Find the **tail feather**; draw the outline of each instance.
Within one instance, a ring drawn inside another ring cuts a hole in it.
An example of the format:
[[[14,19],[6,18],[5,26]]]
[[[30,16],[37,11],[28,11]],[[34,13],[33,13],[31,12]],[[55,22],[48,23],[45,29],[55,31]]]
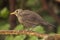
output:
[[[47,33],[55,32],[54,29],[56,26],[54,26],[54,25],[47,22],[41,22],[43,23],[39,23],[42,25],[46,32]]]

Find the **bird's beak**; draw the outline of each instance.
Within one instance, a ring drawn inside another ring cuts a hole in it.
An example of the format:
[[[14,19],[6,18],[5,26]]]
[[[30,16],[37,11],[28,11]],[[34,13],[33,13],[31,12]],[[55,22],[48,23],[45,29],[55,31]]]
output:
[[[14,15],[17,13],[13,12],[9,14]]]

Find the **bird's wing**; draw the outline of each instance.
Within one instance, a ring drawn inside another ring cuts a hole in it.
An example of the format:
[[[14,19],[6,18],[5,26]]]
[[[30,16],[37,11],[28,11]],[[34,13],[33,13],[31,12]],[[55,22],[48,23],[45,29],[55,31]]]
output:
[[[28,14],[30,15],[26,15],[23,17],[23,21],[25,21],[26,25],[31,25],[29,24],[33,25],[31,24],[37,25],[41,25],[48,26],[52,25],[47,22],[39,15],[35,12],[31,11],[25,11],[24,14]]]

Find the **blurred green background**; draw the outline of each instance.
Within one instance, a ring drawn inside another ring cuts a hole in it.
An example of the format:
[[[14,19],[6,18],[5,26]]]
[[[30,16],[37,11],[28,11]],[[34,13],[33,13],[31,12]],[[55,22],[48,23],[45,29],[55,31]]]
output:
[[[10,26],[9,22],[8,19],[9,21],[10,10],[9,5],[9,1],[7,0],[0,0],[0,30],[9,30]],[[40,0],[27,0],[29,1],[25,0],[20,1],[22,0],[16,0],[15,5],[16,3],[16,8],[15,6],[16,10],[18,8],[22,8],[24,9],[25,6],[25,10],[26,9],[28,9],[36,12],[38,9],[41,9],[42,5]],[[39,37],[29,35],[29,38],[25,39],[26,37],[26,35],[18,35],[14,37],[13,35],[9,35],[4,37],[2,36],[0,36],[0,40],[42,40],[38,38]],[[37,13],[42,16],[43,19],[56,26],[58,30],[57,29],[57,33],[60,33],[60,27],[56,22],[56,20],[55,20],[49,15],[47,11],[42,11],[44,12],[39,13],[41,12]],[[32,30],[37,32],[40,33],[45,33],[45,32],[42,26],[37,26]],[[18,25],[13,29],[16,30],[23,30],[24,29],[23,25],[20,24]],[[59,10],[57,7],[55,12],[58,16],[59,13],[60,15]],[[23,1],[28,1],[25,3],[24,7],[21,6],[22,5],[21,2],[23,3]],[[53,6],[56,7],[58,6],[54,4]],[[55,10],[55,9],[54,8],[54,10]],[[57,9],[58,9],[58,10],[57,11]]]

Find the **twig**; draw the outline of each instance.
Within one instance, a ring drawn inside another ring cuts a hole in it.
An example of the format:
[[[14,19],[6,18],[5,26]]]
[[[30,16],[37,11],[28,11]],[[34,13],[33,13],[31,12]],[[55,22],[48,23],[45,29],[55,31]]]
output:
[[[49,36],[46,34],[41,34],[36,32],[23,30],[19,31],[21,30],[0,30],[0,35],[17,35],[21,34],[25,35],[23,34],[27,35],[31,35],[36,36],[42,38],[45,36]]]
[[[36,36],[44,39],[41,40],[52,40],[52,39],[56,40],[60,39],[60,34],[42,34],[32,31],[20,30],[0,30],[0,35],[20,35],[18,34],[29,35]]]

